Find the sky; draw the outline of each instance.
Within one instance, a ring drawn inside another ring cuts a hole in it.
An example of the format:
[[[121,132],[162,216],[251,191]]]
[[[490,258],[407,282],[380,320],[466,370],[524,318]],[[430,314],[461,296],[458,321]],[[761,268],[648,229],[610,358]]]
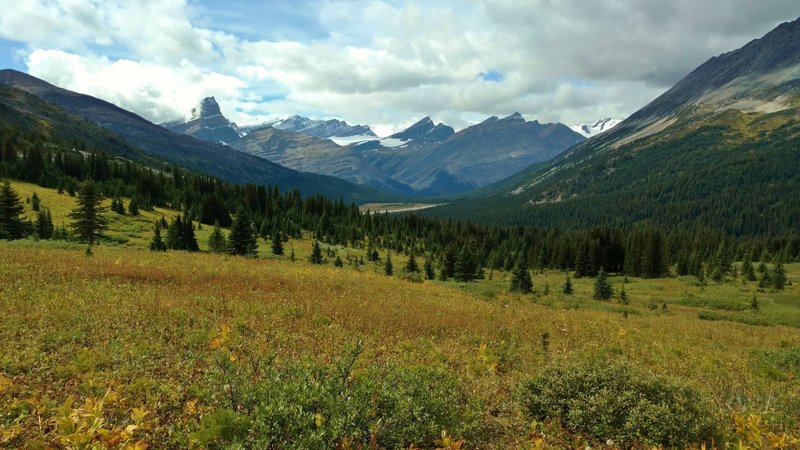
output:
[[[205,97],[214,95],[227,117],[243,126],[297,113],[314,119],[339,118],[354,124],[369,124],[381,136],[401,129],[426,116],[459,129],[494,115],[502,117],[518,111],[530,120],[576,124],[608,117],[623,118],[641,108],[710,57],[735,49],[800,15],[798,0],[435,0],[244,0],[0,0],[0,67],[23,71],[62,87],[104,99],[158,123],[184,116]]]

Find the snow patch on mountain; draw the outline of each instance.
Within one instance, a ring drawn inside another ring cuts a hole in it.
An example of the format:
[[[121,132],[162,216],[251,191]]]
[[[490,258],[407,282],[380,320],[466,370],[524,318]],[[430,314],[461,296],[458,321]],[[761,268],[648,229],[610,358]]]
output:
[[[586,137],[589,138],[613,128],[617,125],[622,122],[622,119],[606,118],[592,122],[573,125],[569,127],[574,131],[581,134]]]

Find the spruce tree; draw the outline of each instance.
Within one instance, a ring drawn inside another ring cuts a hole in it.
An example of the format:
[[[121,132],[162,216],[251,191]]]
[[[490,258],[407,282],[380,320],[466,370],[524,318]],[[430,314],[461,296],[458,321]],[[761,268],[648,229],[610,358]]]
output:
[[[390,276],[394,275],[393,274],[393,265],[391,259],[391,255],[390,251],[387,255],[384,267],[384,271],[385,275]]]
[[[128,213],[132,216],[138,216],[139,214],[139,210],[138,203],[135,198],[131,198],[128,205]]]
[[[511,255],[510,254],[506,254],[503,264],[503,270],[507,272],[511,271],[513,269],[514,265],[514,261]]]
[[[184,238],[184,227],[181,215],[179,215],[173,218],[167,230],[166,246],[172,250],[182,250],[186,248],[186,244]]]
[[[337,267],[343,267],[343,262],[339,255],[337,255],[334,261],[334,266]]]
[[[79,241],[91,244],[95,243],[99,238],[104,237],[104,232],[108,227],[108,219],[102,215],[107,209],[101,206],[102,197],[93,181],[87,180],[80,185],[77,194],[77,207],[67,216],[72,219],[71,226]]]
[[[166,251],[167,247],[162,239],[161,234],[161,227],[160,222],[156,221],[154,228],[154,234],[149,247],[151,251]]]
[[[566,279],[564,286],[562,290],[562,293],[566,295],[571,295],[575,292],[574,291],[571,280],[569,276],[569,274],[567,274]]]
[[[427,256],[424,265],[424,269],[425,278],[428,280],[432,280],[435,278],[435,274],[433,266],[431,259],[432,259],[430,255]]]
[[[275,231],[272,233],[271,248],[273,255],[284,255],[284,250],[282,240],[281,231]]]
[[[258,244],[253,224],[244,206],[240,206],[237,211],[233,220],[228,240],[228,253],[235,255],[251,256],[255,257],[257,254]]]
[[[309,258],[309,262],[313,264],[323,264],[324,260],[319,242],[315,240],[312,245],[312,249],[311,254]]]
[[[35,234],[37,238],[47,240],[52,238],[55,230],[52,220],[52,217],[49,208],[41,208],[36,215],[36,221],[34,226],[35,230]]]
[[[755,271],[751,262],[751,258],[748,254],[744,259],[741,269],[742,274],[742,278],[748,281],[756,281]]]
[[[478,264],[475,256],[468,245],[466,244],[458,254],[454,266],[454,278],[459,281],[465,282],[469,282],[475,279],[475,276]]]
[[[763,289],[767,288],[774,287],[774,283],[772,279],[772,277],[769,271],[764,271],[761,276],[759,280],[759,282],[758,287]]]
[[[516,264],[512,271],[512,276],[510,290],[512,292],[519,292],[523,294],[531,293],[533,285],[528,266],[526,261],[521,255],[518,259]]]
[[[587,252],[585,245],[581,245],[578,249],[575,262],[575,278],[581,278],[586,277],[588,273],[586,252]]]
[[[9,182],[5,181],[0,189],[0,239],[4,239],[11,240],[24,238],[27,234],[27,227],[20,217],[24,211],[24,207],[17,193],[11,186]]]
[[[31,201],[31,205],[32,211],[37,212],[40,210],[40,199],[36,193],[35,192],[32,194]]]
[[[442,263],[440,271],[440,279],[444,281],[454,276],[455,274],[455,267],[457,256],[455,250],[453,246],[448,246],[446,249],[442,258]]]
[[[594,291],[593,298],[596,300],[601,300],[606,301],[610,300],[613,296],[613,289],[608,280],[607,275],[602,267],[597,276],[594,286]]]
[[[621,304],[625,305],[629,304],[629,300],[628,297],[626,293],[624,283],[620,290],[619,299]]]
[[[213,253],[222,253],[226,251],[227,245],[226,238],[221,228],[218,219],[214,224],[214,228],[208,238],[208,242],[207,242],[209,251]]]
[[[779,290],[784,290],[785,285],[787,280],[785,270],[782,263],[779,262],[775,267],[772,276],[772,281],[774,289]]]
[[[404,270],[409,273],[417,273],[419,272],[419,268],[414,255],[414,254],[413,250],[410,254],[405,266],[404,265]]]
[[[183,232],[183,240],[185,244],[185,250],[193,252],[199,251],[199,246],[197,242],[191,217],[186,212],[184,215],[183,224],[184,228],[182,232]]]
[[[111,204],[110,209],[120,215],[125,215],[125,209],[122,200],[115,196],[112,200]]]

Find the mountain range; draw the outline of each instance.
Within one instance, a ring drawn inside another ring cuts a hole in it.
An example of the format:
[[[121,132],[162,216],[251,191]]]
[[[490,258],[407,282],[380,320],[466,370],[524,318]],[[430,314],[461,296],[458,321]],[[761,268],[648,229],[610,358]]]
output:
[[[652,102],[623,121],[605,119],[576,126],[580,133],[564,125],[527,121],[518,112],[503,118],[494,117],[459,131],[425,117],[406,129],[385,138],[376,138],[368,127],[336,121],[317,121],[296,117],[260,127],[240,128],[223,116],[214,98],[205,99],[185,117],[160,126],[102,100],[59,88],[36,78],[13,70],[0,70],[0,123],[68,142],[73,137],[122,157],[161,167],[174,164],[237,183],[260,183],[363,202],[423,196],[447,196],[461,199],[424,212],[430,215],[495,223],[565,228],[585,228],[595,226],[678,228],[697,235],[710,229],[729,235],[769,235],[795,229],[800,220],[800,66],[800,19],[782,25],[739,49],[709,59]]]
[[[530,168],[501,183],[487,196],[432,210],[428,214],[494,222],[572,228],[606,224],[628,227],[653,225],[691,230],[718,230],[734,235],[768,234],[780,230],[793,230],[800,221],[800,53],[800,23],[800,19],[781,25],[763,37],[752,41],[740,49],[711,58],[663,94],[613,128],[569,149],[548,163]]]
[[[59,129],[80,120],[87,121],[104,129],[118,144],[106,150],[127,149],[123,156],[150,162],[155,158],[202,173],[236,183],[248,183],[274,185],[284,190],[300,187],[305,195],[319,193],[332,198],[342,197],[349,200],[361,202],[397,198],[367,186],[353,184],[335,177],[301,172],[284,167],[259,157],[237,151],[227,146],[183,134],[174,133],[139,116],[100,99],[66,90],[29,75],[13,70],[0,70],[0,84],[8,87],[8,95],[31,100],[15,91],[23,91],[46,103],[18,102],[14,108],[6,112],[10,115],[34,122],[47,123],[46,129]],[[210,124],[220,123],[223,119],[210,102],[206,102],[195,112],[198,117],[190,121],[190,128],[204,129],[196,125],[198,120],[208,120]]]
[[[188,116],[191,120],[170,122],[163,125],[176,132],[190,134],[201,139],[225,142],[235,149],[265,158],[275,163],[297,170],[334,176],[356,183],[368,185],[396,195],[417,196],[447,196],[471,190],[505,178],[524,169],[533,163],[546,161],[585,138],[561,124],[541,124],[537,121],[527,122],[518,112],[502,119],[495,117],[456,133],[453,128],[444,124],[436,124],[427,116],[406,129],[385,138],[379,138],[365,125],[350,126],[346,122],[335,120],[320,121],[296,116],[242,129],[220,115],[218,106],[212,98],[203,100]]]
[[[283,130],[296,132],[320,138],[343,138],[355,136],[363,136],[376,137],[375,133],[366,125],[350,125],[344,121],[334,119],[324,120],[316,120],[296,115],[286,118],[273,120],[253,128],[259,128],[270,127]]]

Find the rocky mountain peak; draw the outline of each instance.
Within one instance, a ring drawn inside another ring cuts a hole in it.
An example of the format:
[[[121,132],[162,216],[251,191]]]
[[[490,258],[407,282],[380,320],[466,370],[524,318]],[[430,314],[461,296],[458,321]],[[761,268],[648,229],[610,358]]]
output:
[[[390,138],[408,140],[416,139],[423,136],[432,130],[435,126],[429,115],[424,117],[403,131],[389,136]]]
[[[187,117],[187,122],[203,118],[209,118],[222,115],[220,107],[215,98],[213,96],[205,98],[196,106],[192,109]]]

